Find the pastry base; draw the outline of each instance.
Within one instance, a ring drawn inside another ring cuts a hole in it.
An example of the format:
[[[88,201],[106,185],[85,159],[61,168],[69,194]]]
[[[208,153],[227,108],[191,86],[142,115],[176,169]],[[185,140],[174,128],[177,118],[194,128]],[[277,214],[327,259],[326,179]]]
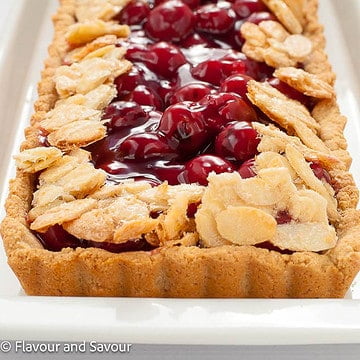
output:
[[[343,129],[347,120],[340,114],[336,101],[323,100],[316,105],[312,115],[321,125],[321,137],[327,145],[344,163],[343,167],[333,170],[331,174],[336,184],[341,220],[336,226],[339,237],[336,247],[322,254],[306,252],[289,255],[250,246],[224,246],[208,249],[193,247],[176,247],[160,248],[152,252],[135,252],[115,254],[99,249],[64,249],[60,252],[46,251],[29,229],[26,218],[30,205],[34,188],[34,176],[18,172],[16,178],[10,182],[10,192],[6,204],[7,215],[0,226],[9,263],[28,295],[161,297],[216,298],[232,297],[241,298],[249,297],[264,298],[308,298],[343,297],[360,268],[360,213],[355,209],[358,199],[358,191],[348,170],[351,160],[346,150],[346,142],[343,136]],[[74,21],[74,0],[62,0],[60,9],[54,17],[55,34],[38,88],[39,98],[35,105],[35,113],[31,120],[32,126],[43,119],[44,114],[54,106],[57,96],[52,78],[55,68],[59,66],[66,52],[65,31]],[[324,51],[325,39],[317,18],[317,0],[307,0],[305,33],[315,43],[315,50],[311,58],[305,65],[305,69],[320,76],[331,84],[335,78]],[[37,130],[31,126],[25,130],[26,140],[22,145],[22,149],[38,146]]]

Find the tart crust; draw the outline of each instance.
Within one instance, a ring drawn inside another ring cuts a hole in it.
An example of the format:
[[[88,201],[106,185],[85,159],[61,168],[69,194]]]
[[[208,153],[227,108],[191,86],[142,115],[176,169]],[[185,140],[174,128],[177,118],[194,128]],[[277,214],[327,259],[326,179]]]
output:
[[[351,160],[346,150],[346,142],[343,136],[343,129],[347,120],[340,113],[335,100],[320,100],[311,113],[321,126],[320,138],[343,161],[343,165],[331,171],[331,175],[338,189],[337,197],[341,219],[336,226],[339,239],[336,247],[323,253],[299,252],[288,255],[251,246],[223,246],[212,248],[204,248],[179,246],[159,248],[151,252],[133,252],[117,254],[94,248],[63,249],[60,253],[45,250],[30,230],[26,220],[33,195],[35,176],[18,171],[15,179],[10,181],[10,190],[6,205],[7,214],[1,225],[1,231],[9,264],[19,279],[26,293],[30,295],[97,296],[168,297],[215,297],[310,298],[343,297],[360,268],[360,212],[355,209],[358,201],[358,191],[348,170]],[[33,126],[43,119],[46,112],[52,109],[58,97],[53,79],[54,72],[66,54],[67,45],[64,36],[69,26],[75,22],[75,0],[61,0],[61,6],[54,18],[55,34],[38,88],[39,97],[35,104],[35,113],[32,117],[30,126],[25,131],[26,139],[21,146],[22,150],[39,146],[38,130]],[[309,60],[305,64],[305,70],[318,76],[333,86],[335,76],[324,52],[325,40],[317,18],[317,0],[306,0],[305,33],[314,43],[314,50]]]

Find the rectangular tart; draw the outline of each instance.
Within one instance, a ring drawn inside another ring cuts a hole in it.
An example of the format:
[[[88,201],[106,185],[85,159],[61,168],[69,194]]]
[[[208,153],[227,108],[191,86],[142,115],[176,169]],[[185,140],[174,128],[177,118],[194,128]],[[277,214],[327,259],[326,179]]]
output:
[[[1,232],[9,264],[28,295],[223,298],[314,298],[343,297],[360,268],[360,218],[357,209],[358,191],[348,170],[351,163],[343,133],[346,119],[340,114],[333,87],[335,76],[324,52],[325,40],[317,15],[318,0],[237,0],[233,2],[116,0],[62,0],[54,19],[55,34],[38,88],[39,97],[19,155],[15,156],[17,167],[16,178],[11,181]]]

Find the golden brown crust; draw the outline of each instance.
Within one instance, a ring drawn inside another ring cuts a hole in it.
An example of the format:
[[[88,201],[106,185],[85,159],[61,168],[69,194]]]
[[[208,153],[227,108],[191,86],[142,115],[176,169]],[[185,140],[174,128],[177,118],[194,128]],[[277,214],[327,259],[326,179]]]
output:
[[[339,238],[337,246],[321,255],[316,253],[297,253],[286,255],[250,246],[223,246],[207,249],[183,246],[165,247],[152,252],[136,252],[115,254],[98,249],[65,249],[58,253],[45,250],[29,230],[27,219],[34,187],[34,176],[18,171],[15,179],[10,182],[10,192],[6,205],[7,216],[0,225],[9,262],[27,294],[34,295],[186,297],[296,297],[300,298],[319,297],[343,297],[360,267],[360,215],[356,208],[358,193],[351,176],[347,171],[351,161],[346,149],[346,142],[343,136],[345,120],[340,114],[336,101],[322,100],[316,106],[312,114],[321,126],[320,136],[327,146],[345,162],[332,170],[342,217],[337,227]],[[34,127],[54,105],[57,97],[52,76],[66,54],[65,32],[75,21],[75,0],[62,0],[60,9],[54,17],[55,35],[38,89],[39,98],[35,105],[35,113],[31,121],[32,127],[25,130],[26,140],[22,145],[22,150],[38,146],[38,130]],[[324,53],[324,37],[316,16],[318,0],[307,0],[306,9],[305,34],[315,43],[315,49],[304,68],[332,85],[335,77]]]

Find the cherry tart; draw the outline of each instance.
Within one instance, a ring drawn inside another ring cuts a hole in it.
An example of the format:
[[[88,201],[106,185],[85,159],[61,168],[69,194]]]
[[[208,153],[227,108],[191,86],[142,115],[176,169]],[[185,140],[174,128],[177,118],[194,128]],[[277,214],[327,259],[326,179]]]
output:
[[[40,86],[32,123],[21,151],[15,158],[18,170],[16,179],[12,182],[1,229],[10,264],[28,294],[51,295],[196,297],[342,297],[360,268],[359,241],[358,191],[348,171],[351,162],[343,135],[344,119],[339,112],[333,87],[334,77],[325,55],[322,31],[316,16],[317,0],[240,0],[228,1],[174,0],[104,0],[100,7],[97,0],[64,0],[54,20],[56,33]]]

